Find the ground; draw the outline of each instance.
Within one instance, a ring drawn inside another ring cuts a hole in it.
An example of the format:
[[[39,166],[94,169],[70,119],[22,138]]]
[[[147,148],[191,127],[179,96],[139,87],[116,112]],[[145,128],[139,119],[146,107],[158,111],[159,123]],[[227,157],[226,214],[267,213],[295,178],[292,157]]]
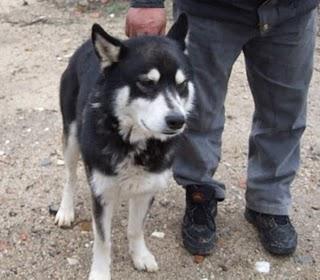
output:
[[[49,214],[48,207],[59,202],[64,179],[64,169],[61,152],[61,121],[58,103],[58,92],[59,78],[66,66],[70,56],[77,46],[88,37],[93,22],[99,22],[111,33],[123,37],[124,13],[122,2],[105,9],[101,12],[89,11],[84,7],[62,9],[49,1],[18,1],[0,0],[0,81],[1,85],[0,100],[0,226],[0,279],[8,280],[19,279],[87,279],[91,256],[92,234],[90,227],[90,197],[82,166],[79,171],[80,180],[76,206],[76,223],[72,229],[61,229],[54,225],[54,217]],[[227,123],[223,139],[223,158],[216,177],[227,184],[227,199],[219,205],[217,222],[219,239],[214,253],[200,264],[196,264],[193,259],[182,247],[180,229],[184,208],[184,191],[172,182],[167,192],[157,196],[146,225],[146,240],[160,264],[160,271],[154,274],[145,273],[134,270],[127,251],[126,231],[127,217],[126,203],[122,204],[114,220],[113,235],[113,262],[112,269],[113,279],[167,279],[171,280],[206,279],[320,279],[320,141],[320,109],[319,89],[320,79],[320,49],[316,49],[315,69],[310,91],[308,118],[309,124],[302,141],[302,163],[300,171],[292,187],[293,203],[292,219],[299,233],[299,247],[292,257],[280,258],[271,256],[263,250],[252,226],[243,218],[244,206],[247,142],[253,105],[246,79],[243,60],[241,56],[233,69],[226,106]],[[256,261],[267,261],[272,265],[268,274],[257,273],[254,268]],[[150,236],[155,230],[165,233],[164,239]]]

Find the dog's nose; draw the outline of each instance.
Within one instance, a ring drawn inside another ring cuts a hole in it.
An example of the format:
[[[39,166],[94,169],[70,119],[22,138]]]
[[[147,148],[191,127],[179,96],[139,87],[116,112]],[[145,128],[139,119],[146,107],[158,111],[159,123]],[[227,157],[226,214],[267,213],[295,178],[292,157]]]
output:
[[[165,119],[168,127],[171,129],[176,130],[182,128],[185,123],[185,117],[181,114],[171,114],[173,115],[168,115]]]

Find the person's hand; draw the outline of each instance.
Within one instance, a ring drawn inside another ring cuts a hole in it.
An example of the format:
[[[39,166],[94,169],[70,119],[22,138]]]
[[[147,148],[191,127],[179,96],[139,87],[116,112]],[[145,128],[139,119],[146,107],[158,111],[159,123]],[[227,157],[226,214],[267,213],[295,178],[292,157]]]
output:
[[[164,35],[166,26],[166,13],[164,8],[129,8],[126,18],[126,35],[129,37],[133,37],[143,35]]]

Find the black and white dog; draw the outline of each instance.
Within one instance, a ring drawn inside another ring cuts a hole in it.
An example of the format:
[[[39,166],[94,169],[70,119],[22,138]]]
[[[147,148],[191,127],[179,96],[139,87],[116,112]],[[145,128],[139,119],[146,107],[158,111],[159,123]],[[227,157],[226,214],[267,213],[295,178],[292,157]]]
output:
[[[63,120],[64,153],[67,175],[67,182],[64,188],[61,205],[54,221],[60,226],[70,226],[74,219],[74,195],[77,177],[76,170],[80,151],[85,165],[87,177],[92,191],[94,240],[93,251],[93,259],[89,279],[94,280],[110,279],[111,251],[111,224],[113,209],[119,202],[120,196],[130,198],[129,205],[128,236],[130,253],[135,267],[139,270],[156,271],[158,266],[154,257],[148,249],[144,241],[143,226],[145,217],[155,193],[166,187],[174,157],[174,146],[178,135],[182,133],[186,125],[186,119],[192,108],[194,93],[191,70],[188,59],[184,51],[188,26],[187,17],[182,14],[165,37],[145,36],[121,41],[107,34],[99,25],[95,24],[92,29],[92,40],[85,43],[76,51],[62,76],[60,92],[60,101]]]

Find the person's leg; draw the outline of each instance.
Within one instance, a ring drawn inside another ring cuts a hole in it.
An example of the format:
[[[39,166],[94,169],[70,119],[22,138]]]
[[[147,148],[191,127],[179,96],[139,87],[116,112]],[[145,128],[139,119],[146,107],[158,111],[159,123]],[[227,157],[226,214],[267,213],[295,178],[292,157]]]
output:
[[[300,138],[306,126],[306,106],[308,89],[312,73],[315,36],[314,21],[314,13],[300,17],[275,28],[268,35],[252,40],[245,46],[244,50],[246,61],[248,78],[255,102],[255,111],[249,145],[248,180],[248,186],[246,196],[248,208],[264,213],[278,215],[287,215],[291,200],[289,187],[297,171],[299,164],[299,148]]]
[[[210,19],[206,19],[189,16],[189,24],[190,28],[187,45],[188,52],[194,73],[194,79],[196,90],[196,96],[195,107],[192,112],[188,122],[187,128],[180,141],[174,166],[174,175],[178,184],[183,186],[194,185],[206,185],[212,187],[215,192],[215,197],[219,200],[224,200],[224,185],[212,179],[212,177],[219,163],[221,150],[221,138],[224,126],[224,104],[229,77],[234,63],[236,59],[239,55],[245,42],[250,38],[251,31],[250,27],[219,22]]]
[[[221,140],[224,124],[224,104],[230,73],[234,62],[240,53],[244,44],[248,41],[252,33],[252,28],[244,26],[219,22],[210,19],[206,19],[189,16],[190,33],[187,47],[194,73],[194,80],[196,88],[196,98],[195,107],[188,123],[188,127],[181,140],[174,165],[174,175],[177,183],[184,186],[186,190],[186,210],[182,227],[182,234],[184,246],[191,254],[209,254],[214,247],[215,233],[215,224],[214,219],[217,209],[217,200],[224,200],[224,185],[212,179],[213,174],[217,167],[220,159],[221,145]]]
[[[299,166],[300,152],[300,140],[306,125],[306,112],[307,94],[313,67],[313,57],[315,38],[315,29],[314,12],[289,21],[276,27],[264,36],[256,38],[247,43],[244,49],[248,78],[255,104],[255,110],[249,144],[248,174],[246,198],[247,208],[263,214],[287,216],[289,207],[291,203],[290,187]],[[291,249],[283,251],[284,253],[294,249],[296,241],[293,227],[287,230],[291,231],[293,240],[286,240]],[[276,251],[280,248],[273,248],[269,247],[269,251]],[[285,238],[288,238],[288,231]]]

